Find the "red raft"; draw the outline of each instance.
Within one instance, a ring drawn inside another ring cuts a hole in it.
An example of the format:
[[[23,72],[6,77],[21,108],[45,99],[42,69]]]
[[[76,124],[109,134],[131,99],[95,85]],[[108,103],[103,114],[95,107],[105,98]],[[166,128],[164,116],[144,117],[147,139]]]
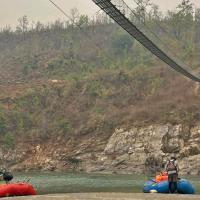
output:
[[[36,195],[36,191],[33,187],[32,185],[25,183],[12,183],[10,184],[1,184],[0,187],[0,197],[4,197],[17,196],[23,196],[32,195]]]

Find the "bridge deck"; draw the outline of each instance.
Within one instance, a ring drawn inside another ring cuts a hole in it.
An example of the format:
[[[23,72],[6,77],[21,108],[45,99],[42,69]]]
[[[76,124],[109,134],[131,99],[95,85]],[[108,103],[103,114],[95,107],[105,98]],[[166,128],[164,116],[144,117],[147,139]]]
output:
[[[169,55],[169,53],[166,53],[164,49],[162,49],[144,34],[139,28],[134,25],[126,15],[126,13],[132,13],[132,11],[131,10],[123,0],[91,0],[97,5],[106,13],[117,23],[125,30],[134,38],[138,41],[146,48],[150,51],[161,60],[174,69],[178,72],[191,79],[195,81],[200,82],[200,78],[196,75],[194,75],[192,71],[180,61],[175,57],[173,55]],[[117,4],[121,5],[119,6],[120,8],[117,7]]]

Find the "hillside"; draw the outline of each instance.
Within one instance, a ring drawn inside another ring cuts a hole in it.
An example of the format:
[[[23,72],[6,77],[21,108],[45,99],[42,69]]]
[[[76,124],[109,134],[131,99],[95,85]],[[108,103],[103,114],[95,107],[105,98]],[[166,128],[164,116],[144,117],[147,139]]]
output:
[[[1,161],[3,165],[14,166],[21,169],[20,163],[25,163],[22,168],[26,168],[26,156],[30,154],[32,161],[29,160],[27,166],[32,169],[40,169],[45,162],[39,165],[35,156],[35,151],[46,150],[52,153],[57,149],[56,157],[63,157],[64,160],[74,158],[79,148],[83,153],[103,151],[110,137],[117,127],[127,129],[134,127],[145,127],[154,124],[167,125],[182,125],[190,128],[199,124],[200,120],[200,92],[197,84],[191,81],[174,71],[154,57],[139,44],[117,26],[111,22],[104,16],[95,21],[90,21],[87,16],[80,16],[76,21],[81,29],[70,22],[65,23],[58,21],[52,24],[46,25],[39,23],[30,29],[26,16],[20,19],[24,24],[13,31],[7,27],[0,32],[0,137],[2,146],[1,151],[4,156]],[[195,20],[190,21],[189,14],[185,14],[185,20],[179,28],[179,36],[174,30],[174,23],[178,16],[171,12],[168,17],[158,19],[151,16],[148,20],[149,25],[163,37],[166,43],[176,46],[176,51],[194,70],[198,71],[200,62],[198,53],[200,44],[199,31],[200,15],[196,16]],[[178,37],[179,42],[173,41],[154,27],[155,19]],[[186,30],[184,25],[192,21],[192,31]],[[184,41],[185,48],[180,51],[180,41]],[[44,160],[52,157],[46,152]],[[185,40],[189,35],[193,36],[191,40]],[[31,162],[36,164],[31,167]]]

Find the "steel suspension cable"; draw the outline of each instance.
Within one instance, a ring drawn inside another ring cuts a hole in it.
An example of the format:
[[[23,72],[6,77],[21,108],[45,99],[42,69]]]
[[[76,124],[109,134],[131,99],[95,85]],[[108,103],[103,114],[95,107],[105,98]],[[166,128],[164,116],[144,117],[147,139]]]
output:
[[[132,23],[128,17],[126,17],[126,13],[130,12],[132,12],[124,1],[122,0],[112,1],[117,2],[119,2],[122,9],[118,9],[116,5],[111,1],[113,0],[93,0],[93,2],[97,5],[105,12],[115,21],[125,30],[133,37],[137,40],[146,48],[150,51],[161,60],[167,64],[178,72],[191,79],[195,81],[200,82],[200,77],[199,77],[190,71],[187,66],[183,65],[180,61],[176,59],[172,56],[169,56],[164,50],[160,48],[150,39],[137,27]],[[127,12],[126,11],[127,8]]]

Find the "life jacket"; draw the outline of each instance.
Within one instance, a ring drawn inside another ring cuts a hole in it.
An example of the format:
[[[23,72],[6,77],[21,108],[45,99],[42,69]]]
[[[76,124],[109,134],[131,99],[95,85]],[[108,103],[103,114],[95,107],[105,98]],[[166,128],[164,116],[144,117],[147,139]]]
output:
[[[168,174],[172,174],[177,173],[177,168],[175,164],[175,160],[169,160],[167,165],[166,169],[168,173]]]
[[[160,182],[168,180],[168,175],[167,174],[165,175],[161,174],[156,176],[156,180],[154,180],[158,183],[160,183]]]

